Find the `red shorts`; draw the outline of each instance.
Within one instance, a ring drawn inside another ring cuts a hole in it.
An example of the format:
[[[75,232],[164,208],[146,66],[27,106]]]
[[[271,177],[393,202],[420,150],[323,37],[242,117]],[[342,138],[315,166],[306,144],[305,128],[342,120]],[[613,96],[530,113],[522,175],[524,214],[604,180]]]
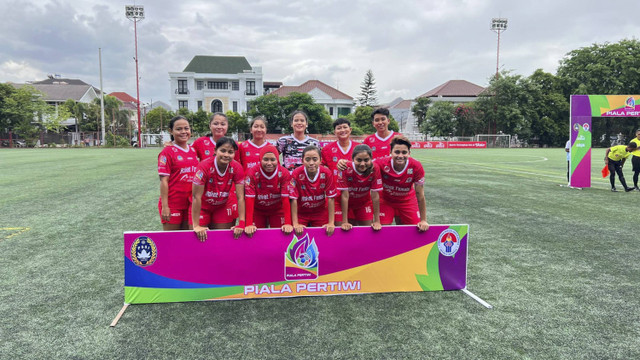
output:
[[[185,196],[184,199],[169,199],[169,207],[171,216],[169,221],[162,220],[162,205],[160,198],[158,204],[158,209],[162,225],[163,224],[180,224],[184,223],[189,222],[190,216],[190,198]]]
[[[372,202],[370,202],[365,204],[358,207],[349,207],[348,219],[358,221],[373,221],[373,206]]]
[[[298,213],[298,223],[304,226],[309,227],[320,227],[328,223],[328,210],[325,208],[317,212],[305,214],[306,213]]]
[[[401,202],[389,202],[382,199],[382,196],[380,199],[380,214],[381,224],[386,225],[392,224],[394,217],[398,217],[401,222],[396,225],[411,225],[418,224],[420,220],[420,214],[417,202],[417,200],[412,199],[411,201]]]
[[[281,228],[285,223],[285,219],[284,212],[282,208],[274,211],[266,211],[254,210],[254,225],[258,228],[267,228],[267,224],[269,224],[269,228]]]
[[[237,202],[236,198],[234,202],[230,201],[227,204],[213,208],[207,209],[201,209],[199,219],[200,226],[207,226],[210,224],[224,224],[233,222],[238,217]],[[191,216],[188,217],[191,219]]]

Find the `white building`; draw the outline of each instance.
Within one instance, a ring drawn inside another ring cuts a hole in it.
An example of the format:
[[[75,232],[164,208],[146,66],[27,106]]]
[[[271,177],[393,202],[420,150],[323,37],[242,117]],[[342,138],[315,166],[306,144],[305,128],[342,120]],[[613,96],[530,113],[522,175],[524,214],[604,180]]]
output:
[[[355,105],[354,99],[350,96],[318,80],[310,80],[299,86],[283,86],[271,93],[282,97],[286,96],[293,92],[306,93],[310,95],[317,104],[323,105],[329,114],[333,119],[350,114]]]
[[[225,112],[231,110],[237,112],[244,112],[248,110],[247,102],[263,94],[263,76],[261,67],[252,67],[244,56],[207,56],[199,55],[194,57],[182,72],[169,72],[170,79],[171,105],[173,109],[187,108],[191,111],[196,111],[200,108],[209,112]]]

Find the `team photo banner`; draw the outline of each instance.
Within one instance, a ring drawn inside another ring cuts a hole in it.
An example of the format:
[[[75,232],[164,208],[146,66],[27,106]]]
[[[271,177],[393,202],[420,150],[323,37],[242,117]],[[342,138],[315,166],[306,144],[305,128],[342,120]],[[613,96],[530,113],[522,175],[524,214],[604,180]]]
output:
[[[279,229],[259,229],[251,239],[245,235],[235,240],[230,230],[208,231],[208,241],[200,242],[193,231],[159,232],[128,232],[124,234],[125,290],[125,303],[130,304],[283,297],[399,292],[458,290],[466,288],[468,225],[434,225],[426,232],[420,233],[415,226],[387,226],[376,232],[369,227],[355,227],[346,233],[337,227],[333,236],[327,236],[323,228],[309,228],[300,236],[283,234]]]

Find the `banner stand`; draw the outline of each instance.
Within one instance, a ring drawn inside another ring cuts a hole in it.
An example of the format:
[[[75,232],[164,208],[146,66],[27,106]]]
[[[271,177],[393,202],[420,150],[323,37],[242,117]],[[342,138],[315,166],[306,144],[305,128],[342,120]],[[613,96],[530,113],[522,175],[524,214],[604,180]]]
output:
[[[126,310],[130,304],[125,303],[119,312],[110,325],[110,327],[115,327],[120,319],[123,315]]]
[[[465,287],[466,288],[461,289],[462,292],[469,296],[476,301],[485,307],[489,309],[493,309],[493,306],[477,296],[471,292]]]

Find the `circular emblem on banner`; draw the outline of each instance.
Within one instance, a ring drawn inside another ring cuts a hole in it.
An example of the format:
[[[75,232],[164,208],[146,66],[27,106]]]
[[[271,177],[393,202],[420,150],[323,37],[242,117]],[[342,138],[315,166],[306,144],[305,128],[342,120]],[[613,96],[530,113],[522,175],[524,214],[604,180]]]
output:
[[[588,123],[584,123],[583,126],[583,128],[585,131],[589,131],[590,127]]]
[[[152,239],[146,236],[141,236],[136,239],[133,243],[131,247],[130,254],[131,259],[135,264],[139,266],[144,267],[152,265],[155,261],[157,257],[157,248],[155,244]]]
[[[579,131],[580,127],[581,126],[577,123],[575,123],[573,127],[575,131]]]
[[[441,254],[445,256],[453,256],[458,250],[460,246],[460,239],[459,235],[456,231],[451,229],[447,229],[441,233],[439,237],[437,242],[438,248]]]

